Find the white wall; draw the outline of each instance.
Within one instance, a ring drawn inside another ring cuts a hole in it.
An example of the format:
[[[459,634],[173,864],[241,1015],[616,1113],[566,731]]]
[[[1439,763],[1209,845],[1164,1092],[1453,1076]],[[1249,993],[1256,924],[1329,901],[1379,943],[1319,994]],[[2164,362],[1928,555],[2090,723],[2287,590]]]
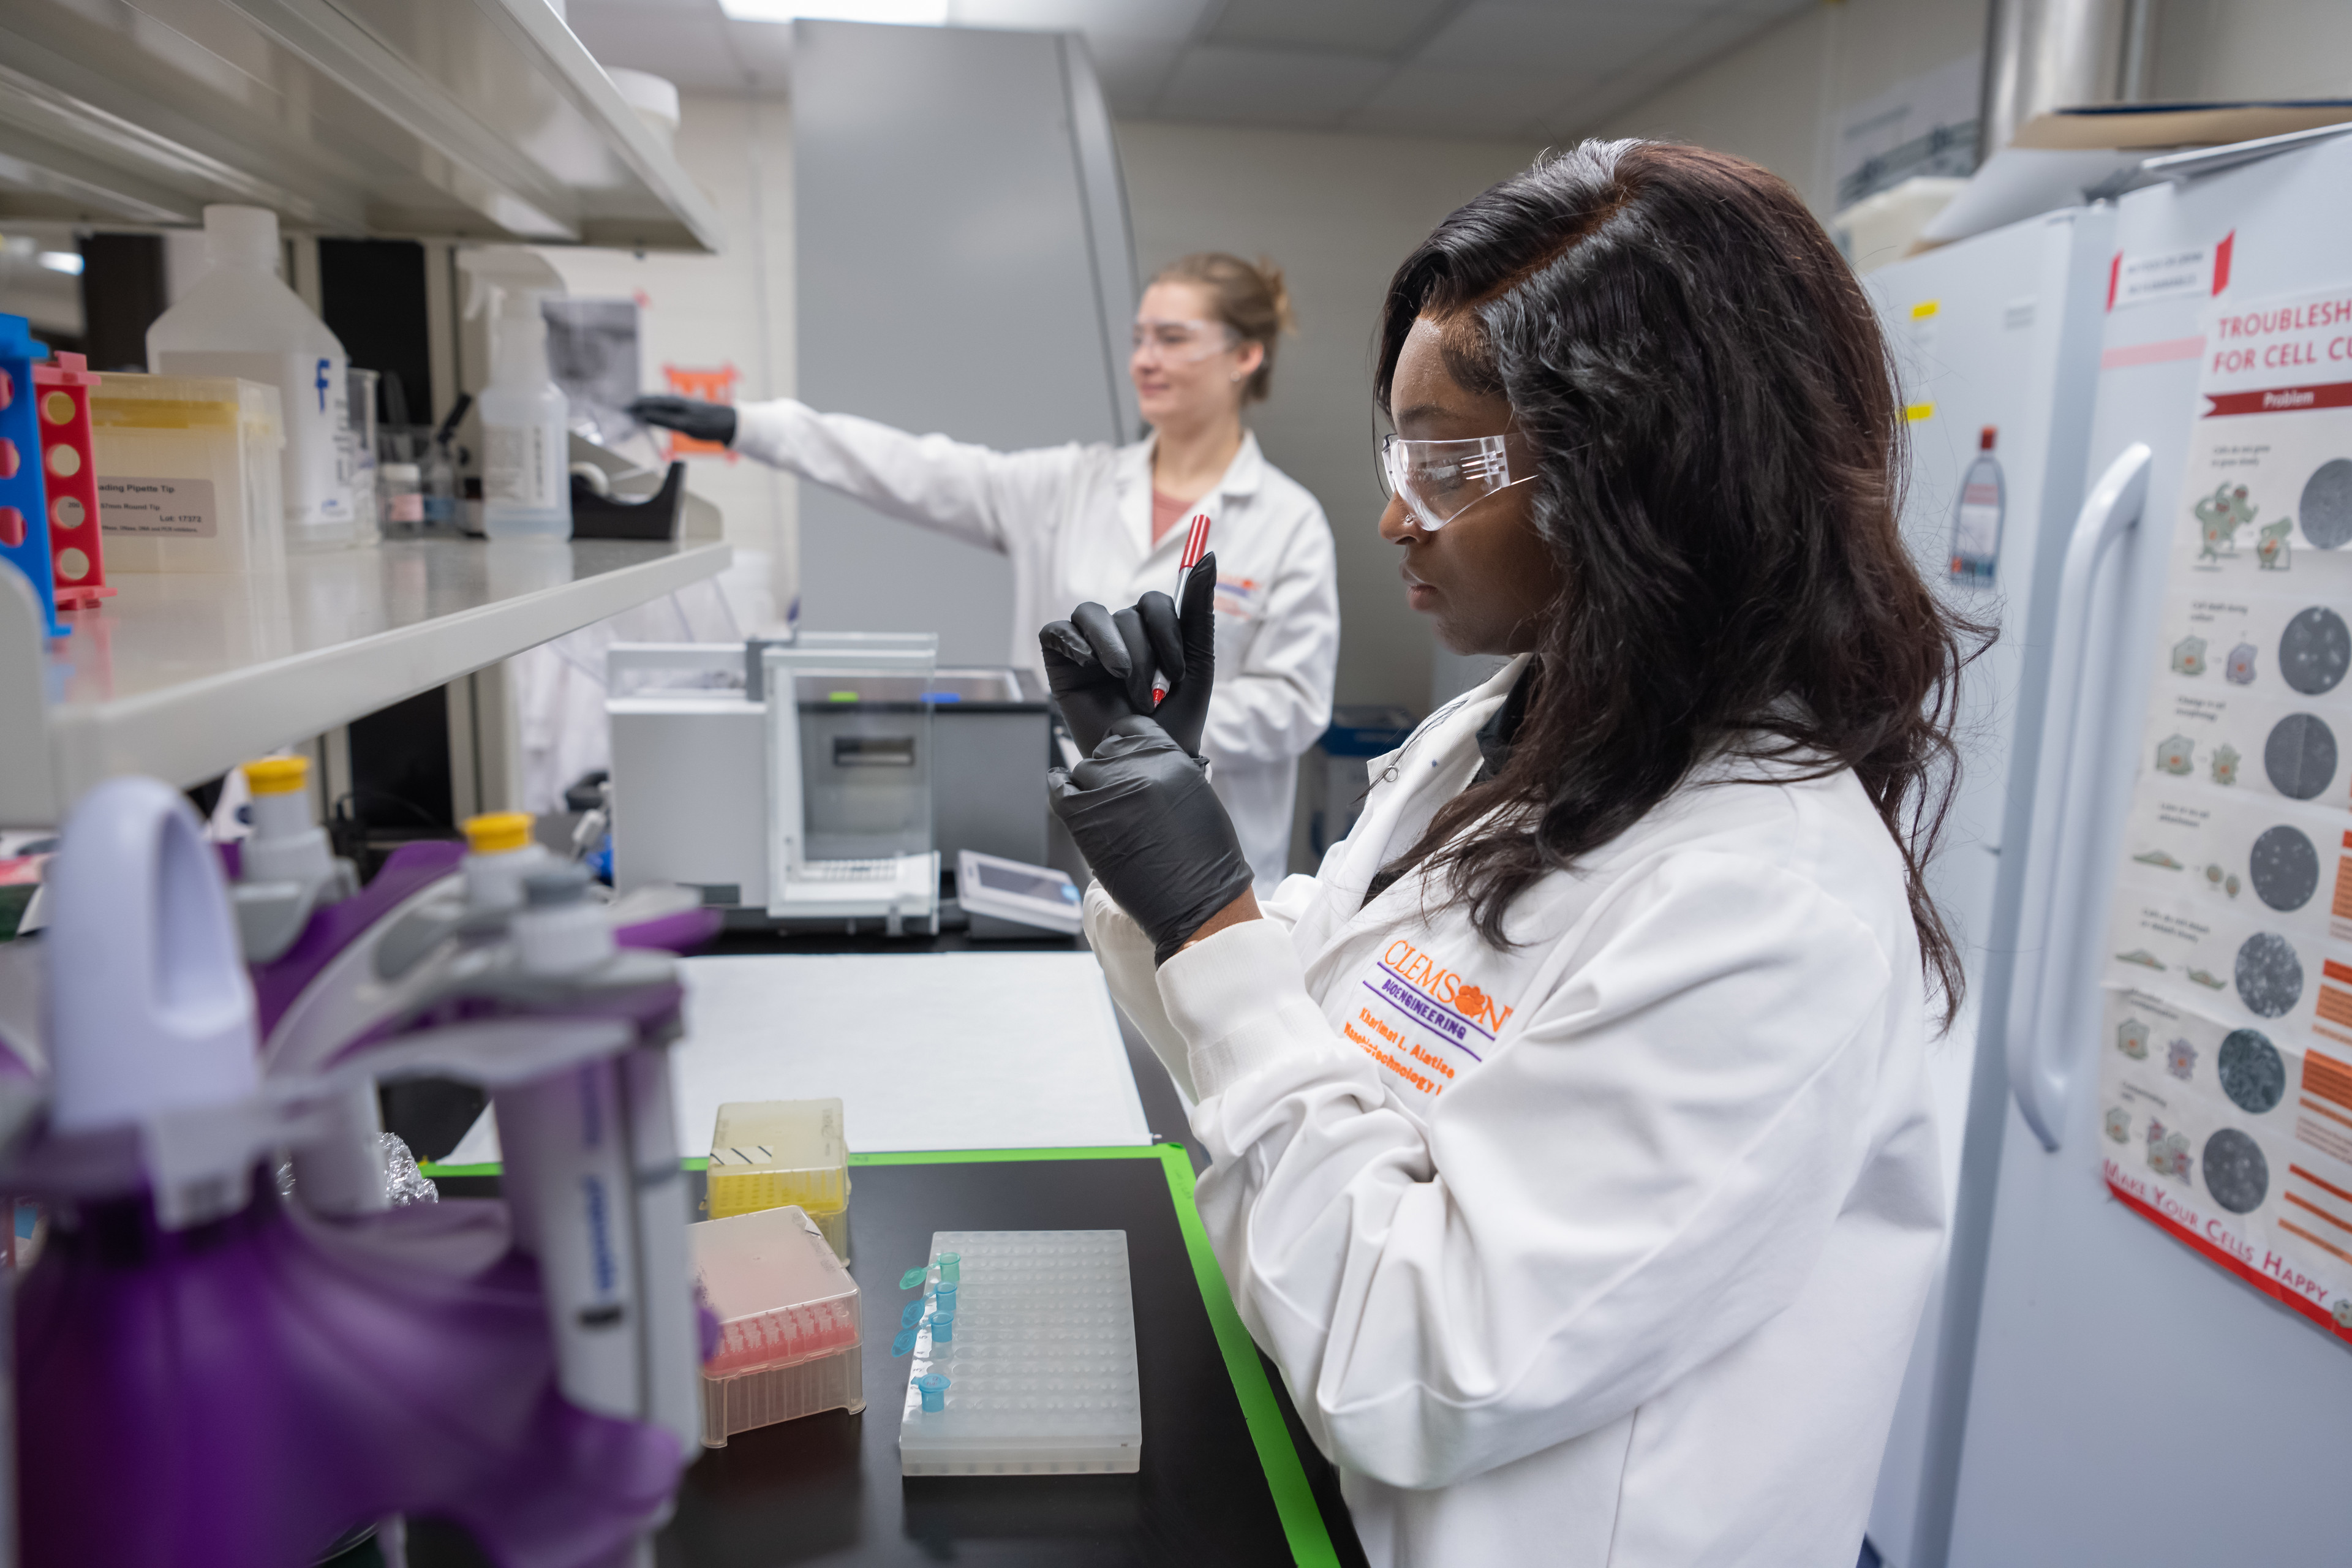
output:
[[[1659,92],[1602,118],[1591,134],[1672,137],[1749,157],[1790,180],[1821,216],[1832,212],[1833,142],[1842,113],[1910,79],[1982,49],[1988,19],[1985,0],[1826,0]],[[2219,101],[2352,96],[2352,5],[2343,0],[2156,0],[2147,94],[2149,100]]]
[[[1185,252],[1215,248],[1252,258],[1265,253],[1285,268],[1301,330],[1280,345],[1271,397],[1247,415],[1269,458],[1320,499],[1337,536],[1343,624],[1337,697],[1341,703],[1399,703],[1420,714],[1428,709],[1433,644],[1426,623],[1404,606],[1396,551],[1376,533],[1382,500],[1375,466],[1371,383],[1373,336],[1384,288],[1398,264],[1447,213],[1498,179],[1525,167],[1540,150],[1538,145],[1124,121],[1117,126],[1139,268],[1145,277]]]
[[[2149,95],[2158,100],[2233,100],[2352,97],[2352,6],[2342,0],[2158,0]]]
[[[1836,134],[1845,109],[1866,102],[1901,83],[1981,50],[1986,29],[1985,0],[1843,0],[1801,12],[1719,59],[1652,96],[1606,116],[1590,133],[1678,139],[1744,156],[1780,174],[1825,218],[1832,209]]]
[[[727,249],[716,256],[552,247],[541,251],[562,273],[574,297],[635,298],[640,304],[643,385],[647,392],[667,391],[664,364],[700,369],[734,365],[738,402],[788,395],[793,388],[793,214],[789,106],[773,99],[692,95],[683,97],[677,150],[681,163],[715,203],[727,229]],[[777,604],[784,605],[794,584],[796,499],[793,485],[758,463],[720,456],[689,456],[689,489],[720,507],[729,540],[743,549],[769,552],[776,563]]]

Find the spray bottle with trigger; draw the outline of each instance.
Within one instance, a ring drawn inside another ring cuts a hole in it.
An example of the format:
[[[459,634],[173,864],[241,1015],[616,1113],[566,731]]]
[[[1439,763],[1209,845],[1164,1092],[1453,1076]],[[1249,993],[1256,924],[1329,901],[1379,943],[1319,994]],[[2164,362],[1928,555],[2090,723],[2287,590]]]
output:
[[[478,399],[483,436],[483,531],[491,539],[534,537],[568,541],[572,527],[569,485],[568,400],[550,376],[541,300],[566,292],[562,279],[546,261],[521,247],[497,247],[460,253],[457,265],[468,277],[467,319],[488,310],[490,380]]]

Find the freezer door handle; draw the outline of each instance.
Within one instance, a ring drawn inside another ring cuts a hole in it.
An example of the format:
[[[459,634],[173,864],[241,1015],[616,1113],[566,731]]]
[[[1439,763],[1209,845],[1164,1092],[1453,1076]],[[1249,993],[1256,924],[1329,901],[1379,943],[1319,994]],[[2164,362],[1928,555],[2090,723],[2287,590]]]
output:
[[[2135,443],[2113,462],[2084,501],[2069,541],[2059,586],[2049,690],[2040,748],[2018,931],[2017,964],[2006,1032],[2007,1069],[2020,1110],[2047,1151],[2061,1145],[2073,1054],[2067,1025],[2095,870],[2082,847],[2090,842],[2099,772],[2098,741],[2105,725],[2084,721],[2085,693],[2108,690],[2115,658],[2116,595],[2099,593],[2116,546],[2142,519],[2153,455],[2147,444]]]

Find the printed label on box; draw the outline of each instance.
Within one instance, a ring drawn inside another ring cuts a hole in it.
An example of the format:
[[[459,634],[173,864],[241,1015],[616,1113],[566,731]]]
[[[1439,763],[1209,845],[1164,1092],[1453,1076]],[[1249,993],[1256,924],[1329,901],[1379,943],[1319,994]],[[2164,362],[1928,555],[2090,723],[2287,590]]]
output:
[[[217,534],[217,518],[212,480],[100,477],[98,481],[102,527],[104,533],[210,539]]]

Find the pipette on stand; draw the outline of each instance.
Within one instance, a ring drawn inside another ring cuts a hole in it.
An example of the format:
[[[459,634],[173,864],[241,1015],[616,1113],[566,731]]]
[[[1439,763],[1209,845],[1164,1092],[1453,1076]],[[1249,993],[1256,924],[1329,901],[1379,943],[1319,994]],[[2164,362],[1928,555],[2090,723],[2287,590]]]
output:
[[[1211,520],[1207,512],[1195,513],[1190,521],[1185,542],[1181,554],[1174,597],[1181,616],[1186,582],[1207,551]],[[1164,676],[1155,669],[1152,680],[1153,700],[1155,706],[1166,696],[1169,687]]]

